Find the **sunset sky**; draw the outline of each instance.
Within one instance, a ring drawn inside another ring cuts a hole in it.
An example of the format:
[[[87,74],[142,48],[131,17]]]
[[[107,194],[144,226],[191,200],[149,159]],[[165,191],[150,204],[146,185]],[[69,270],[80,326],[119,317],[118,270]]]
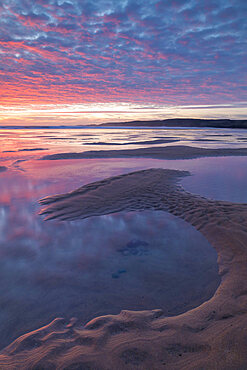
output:
[[[246,45],[247,25],[247,0],[75,0],[1,0],[0,5],[0,125],[45,124],[76,124],[99,123],[117,120],[150,119],[179,117],[230,118],[247,118],[247,87],[246,80],[247,70]]]

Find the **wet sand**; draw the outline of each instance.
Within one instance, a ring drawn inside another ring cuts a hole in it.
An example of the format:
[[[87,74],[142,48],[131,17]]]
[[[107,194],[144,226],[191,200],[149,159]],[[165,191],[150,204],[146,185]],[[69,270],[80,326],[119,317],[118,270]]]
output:
[[[171,145],[173,146],[161,147],[154,147],[134,149],[111,150],[88,151],[76,153],[60,153],[42,156],[41,159],[44,160],[75,159],[92,158],[107,158],[140,157],[162,159],[190,159],[202,157],[229,156],[240,156],[247,155],[247,148],[239,148],[233,149],[229,148],[213,149],[194,147],[179,145]]]
[[[2,153],[19,152],[25,152],[40,151],[47,150],[47,148],[22,148],[24,149],[12,150],[6,150],[2,151]]]
[[[161,139],[152,140],[138,141],[119,142],[86,142],[85,145],[107,145],[105,146],[111,145],[109,146],[116,145],[120,146],[129,145],[149,145],[158,144],[171,143],[179,141],[178,139],[168,139],[170,138],[163,139],[163,138]]]
[[[83,327],[72,318],[68,324],[61,317],[40,329],[19,338],[0,353],[0,369],[32,368],[37,369],[192,369],[244,369],[247,365],[246,341],[247,307],[247,272],[246,268],[247,256],[246,246],[247,242],[247,205],[211,200],[188,193],[179,184],[179,180],[190,173],[184,171],[149,169],[106,179],[82,187],[72,192],[58,196],[44,198],[41,203],[44,207],[41,213],[46,215],[47,219],[74,220],[121,211],[160,210],[167,211],[191,224],[204,235],[218,253],[218,261],[221,284],[212,298],[198,307],[178,316],[166,317],[160,309],[137,312],[133,311],[121,311],[119,315],[111,315],[95,318]],[[227,150],[228,156],[242,151],[238,150]],[[213,150],[215,154],[223,150]]]

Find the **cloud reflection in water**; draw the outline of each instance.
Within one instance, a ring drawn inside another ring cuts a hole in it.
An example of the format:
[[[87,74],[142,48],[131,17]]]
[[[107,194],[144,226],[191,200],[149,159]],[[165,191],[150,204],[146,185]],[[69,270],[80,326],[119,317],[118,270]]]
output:
[[[20,174],[14,175],[10,173],[1,179],[5,195],[9,192],[0,209],[0,227],[1,231],[0,244],[0,314],[1,346],[5,346],[18,336],[50,322],[55,317],[78,317],[82,324],[96,316],[111,313],[119,313],[121,309],[132,309],[137,310],[163,308],[167,315],[179,313],[199,304],[213,294],[219,282],[217,272],[216,253],[200,233],[183,221],[161,211],[154,212],[148,211],[137,213],[124,213],[90,218],[82,221],[64,222],[45,222],[37,214],[36,200],[44,190],[56,184],[44,183],[44,180],[31,180]]]

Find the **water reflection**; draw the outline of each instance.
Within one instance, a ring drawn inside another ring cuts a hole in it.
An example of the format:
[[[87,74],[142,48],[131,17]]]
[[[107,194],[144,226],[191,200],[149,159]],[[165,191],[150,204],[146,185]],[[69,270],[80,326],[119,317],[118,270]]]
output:
[[[1,155],[1,165],[9,166],[9,170],[0,173],[0,311],[1,348],[20,335],[41,326],[59,316],[67,317],[77,316],[83,323],[100,314],[117,313],[122,309],[134,309],[163,308],[167,315],[183,312],[201,303],[213,294],[219,282],[217,273],[216,254],[201,234],[184,222],[164,212],[149,212],[118,214],[92,218],[79,222],[44,222],[38,214],[37,200],[45,196],[70,191],[86,183],[132,171],[153,167],[189,170],[195,176],[187,177],[181,182],[188,191],[216,199],[247,202],[247,174],[246,169],[247,157],[205,158],[190,160],[158,160],[145,158],[97,159],[53,161],[40,161],[36,159],[46,152],[78,151],[106,148],[95,145],[87,147],[85,143],[101,141],[122,143],[129,140],[134,142],[170,138],[180,139],[179,143],[198,146],[198,142],[208,147],[235,146],[240,139],[244,147],[244,130],[195,130],[191,129],[173,130],[101,130],[41,130],[37,131],[21,130],[2,131],[0,139]],[[210,138],[219,142],[204,141]]]
[[[105,150],[107,144],[107,149],[120,149],[122,144],[124,149],[132,149],[142,147],[175,145],[186,145],[209,148],[233,147],[246,147],[246,135],[245,130],[236,129],[198,128],[154,128],[150,129],[140,128],[128,129],[100,128],[71,129],[36,129],[31,130],[25,129],[0,129],[0,157],[2,161],[9,161],[21,157],[32,158],[46,154],[66,152],[77,152],[91,150]],[[176,140],[176,142],[166,143],[167,140]]]
[[[182,170],[190,171],[192,175],[183,179],[182,184],[187,191],[212,199],[242,203],[247,203],[247,170],[247,156],[243,157],[236,156],[234,157],[223,157],[201,158],[186,160],[162,160],[146,158],[120,158],[68,160],[50,161],[30,161],[19,163],[20,168],[33,178],[38,179],[48,179],[52,182],[56,182],[58,187],[66,183],[66,189],[57,192],[70,191],[87,183],[109,177],[143,169],[154,168],[158,168]],[[56,189],[51,190],[47,195],[57,194]]]
[[[247,157],[219,157],[215,158],[206,158],[196,159],[192,161],[194,163],[192,169],[187,168],[191,171],[192,176],[184,178],[182,181],[182,186],[188,191],[205,197],[211,199],[234,202],[235,203],[247,203],[247,170],[246,172],[247,164]]]
[[[43,195],[61,191],[66,186],[60,182],[56,184],[48,179],[34,179],[23,174],[9,171],[1,174],[0,225],[0,313],[1,347],[5,346],[18,336],[45,324],[60,316],[68,318],[75,316],[83,323],[98,315],[120,312],[121,309],[144,309],[163,308],[167,314],[176,314],[198,305],[213,294],[219,282],[216,260],[216,253],[200,233],[184,222],[164,212],[123,213],[92,218],[75,222],[45,222],[37,214],[37,199]]]

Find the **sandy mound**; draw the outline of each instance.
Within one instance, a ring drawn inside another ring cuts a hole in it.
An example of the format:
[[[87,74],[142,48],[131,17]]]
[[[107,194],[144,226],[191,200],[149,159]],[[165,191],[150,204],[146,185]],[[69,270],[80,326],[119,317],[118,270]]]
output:
[[[160,147],[154,147],[134,149],[110,150],[91,151],[87,151],[78,153],[60,153],[49,155],[44,156],[40,159],[47,160],[72,159],[93,158],[100,158],[143,157],[153,158],[160,159],[189,159],[201,157],[229,156],[240,156],[247,155],[247,148],[242,148],[232,149],[228,148],[224,149],[211,149],[194,147],[178,145],[174,146]]]
[[[7,170],[7,167],[3,166],[0,166],[0,172],[3,172]]]
[[[118,315],[108,315],[94,319],[83,327],[73,319],[68,324],[61,319],[57,319],[47,326],[19,338],[0,353],[0,369],[32,368],[37,369],[209,369],[245,369],[247,365],[246,340],[247,308],[247,271],[246,267],[247,257],[247,206],[227,202],[211,201],[184,191],[177,183],[180,177],[189,173],[171,170],[151,169],[111,178],[84,186],[73,192],[59,196],[45,198],[40,202],[47,206],[42,211],[48,218],[71,219],[82,218],[119,211],[151,209],[167,210],[190,223],[200,230],[218,252],[219,269],[222,279],[221,284],[213,297],[202,305],[181,315],[173,317],[164,317],[162,310],[156,310],[139,312],[123,311]]]

